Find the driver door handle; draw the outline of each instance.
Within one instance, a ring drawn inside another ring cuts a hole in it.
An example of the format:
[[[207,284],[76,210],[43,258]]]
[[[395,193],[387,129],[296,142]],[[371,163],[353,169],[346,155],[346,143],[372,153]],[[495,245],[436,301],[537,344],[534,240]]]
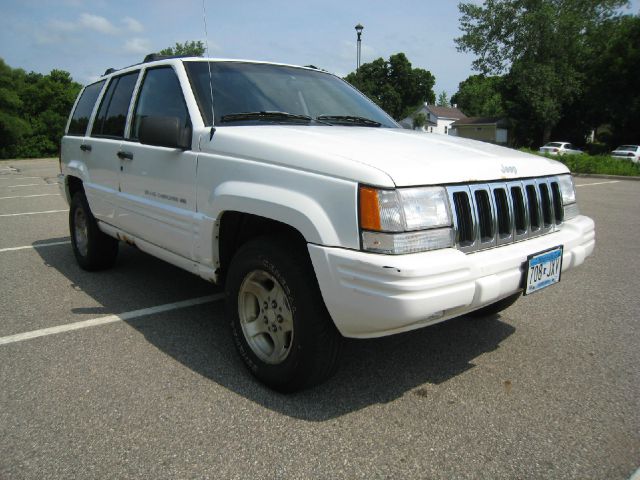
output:
[[[123,151],[119,151],[118,150],[117,155],[120,159],[125,160],[123,159],[133,160],[133,153],[131,152]]]

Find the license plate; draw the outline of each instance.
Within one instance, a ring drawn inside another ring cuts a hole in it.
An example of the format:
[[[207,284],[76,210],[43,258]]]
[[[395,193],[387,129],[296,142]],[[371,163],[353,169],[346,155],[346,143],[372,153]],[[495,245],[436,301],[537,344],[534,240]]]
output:
[[[527,267],[527,274],[524,295],[530,294],[559,282],[561,273],[563,248],[562,245],[539,253],[528,256]]]

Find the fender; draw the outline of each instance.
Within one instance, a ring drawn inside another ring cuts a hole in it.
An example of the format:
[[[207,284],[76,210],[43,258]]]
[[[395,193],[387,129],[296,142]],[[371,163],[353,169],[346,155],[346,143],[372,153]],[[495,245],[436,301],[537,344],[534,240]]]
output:
[[[339,245],[339,237],[329,217],[322,206],[313,198],[298,192],[270,185],[238,181],[229,181],[221,184],[212,192],[211,204],[213,208],[210,217],[218,219],[224,211],[232,210],[257,215],[287,224],[299,231],[307,242],[328,245]]]
[[[325,245],[340,245],[340,238],[325,209],[313,198],[300,192],[260,183],[237,181],[228,181],[220,184],[211,193],[208,200],[209,209],[200,212],[201,228],[195,246],[197,262],[218,266],[219,252],[217,233],[222,215],[227,211],[234,211],[251,214],[271,219],[288,225],[295,229],[310,243]]]

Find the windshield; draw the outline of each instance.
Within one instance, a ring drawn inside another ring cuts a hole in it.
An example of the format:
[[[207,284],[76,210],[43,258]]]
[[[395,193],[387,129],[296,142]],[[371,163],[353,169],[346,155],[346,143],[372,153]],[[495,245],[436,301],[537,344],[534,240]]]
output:
[[[339,125],[378,126],[394,128],[398,125],[386,113],[344,81],[328,73],[300,68],[276,65],[235,62],[210,62],[213,93],[213,105],[216,125],[225,124],[236,125],[241,124],[290,123],[303,124],[292,116],[305,116],[315,120],[320,117],[320,121],[306,124],[319,125]],[[184,63],[202,115],[206,125],[212,125],[211,102],[209,79],[209,68],[205,60]],[[237,117],[241,113],[254,113],[249,116]],[[233,117],[233,124],[227,121]],[[353,121],[354,117],[362,120]],[[285,114],[291,114],[288,119]],[[268,114],[274,112],[279,115]]]
[[[558,148],[562,147],[563,144],[562,143],[552,142],[547,144],[546,143],[545,147],[554,147]]]
[[[615,150],[620,151],[628,151],[635,152],[638,147],[639,146],[631,145],[624,145],[619,147]]]

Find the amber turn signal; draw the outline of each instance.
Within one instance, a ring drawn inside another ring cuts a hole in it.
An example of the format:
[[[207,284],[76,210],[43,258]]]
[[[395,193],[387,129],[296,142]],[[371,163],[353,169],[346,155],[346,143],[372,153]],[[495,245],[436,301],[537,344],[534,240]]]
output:
[[[361,228],[367,230],[380,231],[381,227],[380,214],[378,198],[378,190],[368,187],[360,186],[359,191],[359,203],[360,224]]]

